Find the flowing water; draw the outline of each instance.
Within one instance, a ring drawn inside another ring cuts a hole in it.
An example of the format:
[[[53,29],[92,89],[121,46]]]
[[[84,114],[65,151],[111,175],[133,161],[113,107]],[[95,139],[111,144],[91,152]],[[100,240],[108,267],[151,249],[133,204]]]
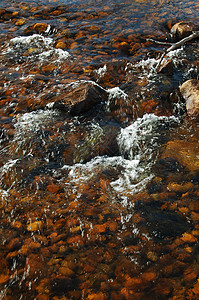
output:
[[[171,42],[169,31],[172,25],[179,21],[189,21],[198,24],[199,1],[140,0],[126,1],[68,0],[17,1],[1,0],[0,5],[0,160],[0,299],[12,300],[21,299],[51,300],[64,299],[199,299],[199,262],[198,258],[199,218],[199,164],[198,121],[188,116],[179,88],[184,81],[198,77],[198,39],[169,53],[164,60],[173,60],[173,70],[168,73],[156,73],[158,59],[164,50],[164,46],[148,39]],[[77,100],[82,86],[90,86],[101,98],[97,103],[69,110],[63,104],[72,92],[73,101]]]

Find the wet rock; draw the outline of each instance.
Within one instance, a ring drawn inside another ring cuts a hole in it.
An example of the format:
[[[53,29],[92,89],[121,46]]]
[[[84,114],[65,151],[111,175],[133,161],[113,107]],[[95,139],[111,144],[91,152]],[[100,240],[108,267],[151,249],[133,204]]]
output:
[[[195,284],[193,289],[192,290],[194,294],[193,298],[194,296],[195,298],[199,296],[196,295],[199,295],[199,282],[198,280],[196,284]]]
[[[159,279],[157,283],[155,285],[155,291],[157,295],[157,298],[166,299],[164,300],[168,299],[168,295],[169,295],[172,289],[172,284],[171,280],[170,280],[167,278],[162,278],[160,279]]]
[[[27,272],[28,277],[34,278],[38,277],[37,278],[41,276],[41,273],[44,277],[47,271],[47,266],[45,261],[43,257],[38,254],[30,254],[26,259],[25,272]]]
[[[194,243],[198,241],[198,239],[191,234],[186,232],[182,235],[181,239],[183,242],[188,243]]]
[[[136,208],[136,210],[141,211],[142,211],[143,218],[145,218],[145,225],[150,234],[151,234],[156,241],[161,240],[167,238],[176,237],[180,234],[184,233],[186,231],[190,228],[190,224],[187,221],[185,217],[181,216],[174,212],[167,211],[163,211],[153,203],[137,203]]]
[[[26,22],[26,20],[22,18],[18,20],[15,22],[16,27],[17,26],[21,26],[25,24]]]
[[[14,17],[13,14],[13,12],[9,10],[4,9],[0,9],[0,22],[9,20]]]
[[[27,230],[30,231],[34,231],[41,230],[41,229],[43,225],[42,221],[35,221],[37,222],[33,222],[29,224],[28,223]]]
[[[88,295],[87,299],[90,300],[105,300],[106,299],[105,295],[101,292],[97,294],[96,293],[92,293]]]
[[[9,282],[10,276],[6,274],[0,274],[0,284],[5,284],[8,280]]]
[[[113,87],[117,86],[123,82],[126,74],[126,72],[125,68],[128,61],[124,59],[114,62],[108,63],[101,65],[96,65],[94,70],[93,71],[93,66],[89,66],[84,72],[89,73],[96,82],[104,87]]]
[[[147,254],[147,258],[154,262],[158,260],[158,257],[156,253],[151,251],[150,250]]]
[[[194,185],[190,182],[183,184],[178,184],[174,182],[172,182],[168,184],[167,188],[170,192],[171,191],[177,192],[184,193],[194,188]]]
[[[116,139],[118,135],[119,131],[119,127],[115,126],[116,127],[107,125],[103,128],[97,126],[87,133],[83,140],[81,144],[81,147],[77,147],[74,151],[73,160],[76,163],[81,162],[85,162],[90,161],[93,157],[98,156],[106,155],[111,156],[119,155],[119,151],[118,144]]]
[[[58,185],[56,185],[52,183],[53,184],[49,184],[47,187],[47,190],[51,192],[52,193],[56,194],[60,189],[60,186]]]
[[[184,169],[183,165],[175,158],[175,155],[173,158],[172,154],[168,153],[168,155],[166,151],[162,154],[162,157],[158,160],[153,168],[153,170],[155,173],[157,175],[164,178],[168,176],[171,173],[175,173],[182,172]],[[157,183],[156,182],[155,187],[162,186]],[[152,192],[154,192],[154,189],[152,189]]]
[[[174,68],[174,64],[172,60],[168,60],[162,64],[158,72],[159,73],[165,74],[167,75],[171,75],[169,76],[173,75]]]
[[[70,276],[69,277],[73,275],[75,273],[73,271],[66,266],[62,266],[64,267],[60,267],[59,270],[59,274],[66,276]]]
[[[199,213],[193,212],[191,212],[191,218],[193,221],[194,222],[198,222],[199,220]]]
[[[58,41],[55,47],[57,49],[62,49],[62,50],[66,49],[67,46],[66,43],[62,41]]]
[[[23,228],[23,226],[21,222],[19,221],[15,221],[15,219],[11,225],[12,227],[18,230],[22,230]]]
[[[49,25],[45,23],[37,23],[33,25],[32,25],[25,29],[24,33],[27,34],[32,34],[36,33],[41,34],[45,33],[49,27],[48,27]]]
[[[22,243],[21,239],[19,238],[14,238],[16,239],[12,239],[7,246],[7,248],[10,250],[8,251],[13,251],[17,250],[21,247]]]
[[[151,281],[155,280],[155,279],[157,276],[157,274],[153,272],[147,272],[142,274],[142,279],[145,281]]]
[[[80,81],[78,82],[73,83],[75,84],[70,85],[64,95],[61,96],[62,100],[55,101],[53,108],[55,108],[64,111],[69,111],[71,115],[79,115],[88,111],[97,105],[107,100],[107,94],[105,90],[101,87],[93,82]]]
[[[173,25],[171,29],[171,34],[174,39],[184,38],[185,37],[190,35],[193,31],[197,31],[199,28],[197,25],[191,22],[188,22],[182,21]]]
[[[191,171],[196,171],[199,167],[199,162],[198,158],[199,148],[198,141],[194,139],[190,139],[189,141],[182,140],[170,141],[166,144],[166,147],[164,151],[161,156],[162,160],[158,163],[162,162],[162,166],[166,161],[170,162],[170,168],[168,164],[167,164],[169,168],[175,172],[178,172],[183,170],[183,166],[190,170]],[[164,170],[158,170],[161,172]]]
[[[198,116],[199,114],[199,80],[193,79],[189,79],[191,80],[188,80],[181,85],[180,90],[182,96],[185,100],[186,101],[186,105],[187,113],[191,116]]]
[[[61,276],[54,279],[51,284],[52,292],[53,294],[57,295],[61,295],[67,293],[69,292],[67,291],[73,290],[77,288],[78,281],[74,278],[70,278],[62,276]]]

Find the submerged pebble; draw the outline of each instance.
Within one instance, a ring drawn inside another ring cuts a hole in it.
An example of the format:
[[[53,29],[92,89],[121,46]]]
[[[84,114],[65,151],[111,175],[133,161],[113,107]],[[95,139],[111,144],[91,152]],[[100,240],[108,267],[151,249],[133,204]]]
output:
[[[0,64],[0,221],[0,299],[22,299],[52,300],[67,299],[196,299],[199,293],[198,282],[198,254],[199,222],[198,188],[199,184],[198,159],[198,120],[187,115],[185,105],[179,91],[179,86],[188,80],[196,80],[198,72],[198,51],[194,43],[168,53],[163,63],[161,72],[157,74],[156,68],[164,47],[153,40],[164,41],[170,38],[168,29],[175,22],[182,26],[179,2],[135,1],[110,1],[103,5],[89,1],[61,3],[46,0],[39,3],[27,1],[23,3],[13,2],[8,9],[8,1],[2,0],[0,6],[1,43]],[[183,19],[191,19],[193,27],[188,28],[190,22],[184,23],[186,34],[194,29],[198,8],[197,0],[190,3],[180,3],[183,13]],[[183,36],[178,26],[171,30]]]

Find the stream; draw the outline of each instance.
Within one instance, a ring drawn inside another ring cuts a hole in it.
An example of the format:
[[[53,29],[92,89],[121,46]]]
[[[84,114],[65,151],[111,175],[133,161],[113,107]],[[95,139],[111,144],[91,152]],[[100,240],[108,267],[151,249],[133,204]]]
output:
[[[199,299],[199,258],[198,254],[199,224],[199,130],[198,119],[187,115],[185,103],[178,88],[188,79],[198,79],[199,57],[198,38],[167,54],[162,62],[172,61],[172,70],[157,72],[158,61],[166,46],[154,41],[171,42],[170,30],[173,24],[182,21],[198,23],[199,1],[139,0],[88,0],[63,0],[21,1],[1,0],[0,6],[0,300],[56,300],[75,299],[102,300]]]

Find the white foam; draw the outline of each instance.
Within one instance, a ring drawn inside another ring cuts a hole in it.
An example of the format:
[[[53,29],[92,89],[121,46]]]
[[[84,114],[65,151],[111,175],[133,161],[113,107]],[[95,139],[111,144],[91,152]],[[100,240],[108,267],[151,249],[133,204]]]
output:
[[[50,49],[52,50],[45,51],[40,54],[39,55],[39,60],[43,61],[51,59],[51,62],[56,63],[56,62],[60,63],[61,62],[64,60],[65,60],[72,56],[69,54],[70,53],[61,49]]]
[[[105,64],[104,66],[99,68],[100,69],[95,70],[95,72],[98,76],[100,78],[104,76],[106,74],[107,70],[107,65]]]
[[[58,113],[56,111],[47,109],[45,110],[40,110],[28,113],[22,114],[24,115],[19,114],[16,118],[16,123],[14,124],[15,128],[15,132],[14,137],[12,143],[14,146],[15,152],[22,151],[24,156],[27,155],[32,156],[32,152],[31,145],[34,139],[34,137],[37,137],[37,139],[41,139],[43,144],[45,144],[45,140],[43,136],[43,132],[50,122],[53,122],[54,118],[56,117]]]
[[[112,157],[100,156],[93,158],[91,161],[84,164],[79,163],[72,166],[65,166],[69,173],[70,182],[81,184],[89,181],[94,177],[99,176],[104,171],[108,169],[110,172],[114,172],[118,178],[112,181],[111,185],[114,190],[122,196],[129,194],[133,194],[143,189],[152,178],[151,168],[155,161],[159,144],[158,139],[161,135],[158,125],[162,123],[164,128],[165,122],[176,121],[178,120],[174,117],[159,117],[153,114],[147,114],[136,120],[133,124],[121,130],[121,132],[118,137],[118,144],[121,152],[121,156]]]
[[[124,103],[128,103],[128,95],[118,87],[115,87],[107,90],[108,96],[108,100],[106,104],[106,107],[107,111],[110,111],[110,109],[112,102],[117,100],[118,99],[122,99],[126,102]]]
[[[16,37],[10,40],[10,45],[14,45],[19,47],[23,45],[36,45],[34,46],[38,47],[38,45],[42,45],[46,47],[52,47],[53,43],[53,39],[48,37],[45,37],[41,35],[37,34],[34,34],[30,36],[22,36]]]
[[[13,160],[11,159],[0,168],[1,172],[0,171],[1,175],[1,176],[7,173],[9,170],[10,169],[15,165],[16,165],[16,164],[18,161],[18,159]]]
[[[22,114],[24,115],[19,114],[16,119],[17,119],[17,123],[16,121],[15,126],[16,131],[15,136],[17,135],[18,136],[22,135],[23,138],[24,133],[36,132],[42,128],[43,127],[45,127],[47,122],[51,122],[53,119],[53,118],[57,116],[57,112],[49,109],[46,110],[41,110],[35,111],[28,113]]]
[[[125,71],[130,74],[135,73],[137,77],[141,79],[146,78],[150,82],[148,83],[154,82],[157,80],[157,76],[159,76],[159,74],[157,74],[157,68],[159,61],[159,59],[151,58],[147,58],[149,59],[144,59],[139,61],[134,64],[133,64],[129,62],[126,64]],[[187,57],[182,46],[181,48],[171,51],[165,55],[164,60],[163,58],[162,65],[167,59],[172,59],[174,65],[178,65],[180,64],[182,59]],[[139,75],[137,70],[137,69],[139,69]]]
[[[122,90],[118,87],[113,87],[115,88],[108,89],[107,92],[109,93],[109,97],[110,99],[113,98],[119,98],[123,97],[121,98],[126,99],[128,98],[128,95]]]
[[[73,88],[79,87],[81,84],[89,83],[100,88],[105,91],[107,90],[105,89],[95,82],[91,80],[76,80],[78,81],[74,81],[64,86],[66,88],[71,86]]]
[[[67,59],[71,58],[71,56],[68,51],[66,51],[62,49],[58,49],[54,48],[54,41],[52,38],[41,36],[43,35],[38,34],[34,34],[30,36],[22,36],[16,37],[10,40],[10,41],[6,46],[4,51],[3,54],[8,54],[13,55],[14,58],[16,54],[16,63],[19,59],[19,53],[23,58],[25,62],[34,63],[40,62],[40,64],[47,63],[59,64],[63,62]],[[28,50],[30,54],[23,57],[23,54]],[[16,71],[19,67],[17,66]]]

